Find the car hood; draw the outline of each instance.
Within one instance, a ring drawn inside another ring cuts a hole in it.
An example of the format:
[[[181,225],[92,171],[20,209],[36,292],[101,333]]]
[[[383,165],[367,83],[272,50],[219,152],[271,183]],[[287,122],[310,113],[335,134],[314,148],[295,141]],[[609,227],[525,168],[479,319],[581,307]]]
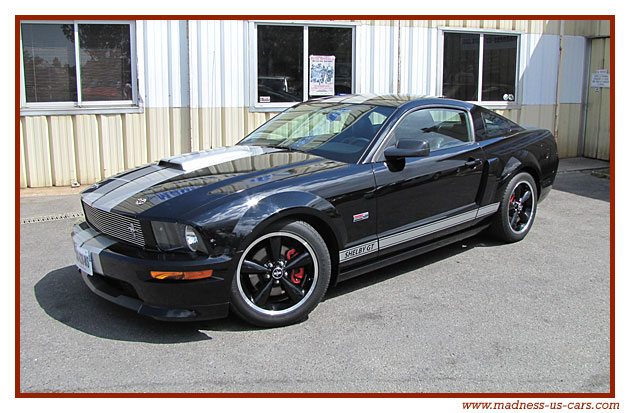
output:
[[[93,185],[82,193],[83,202],[95,208],[150,219],[165,217],[179,217],[192,210],[232,194],[274,182],[347,165],[343,163],[308,154],[275,148],[252,146],[237,146],[229,148],[221,148],[174,156],[161,161],[125,172]]]

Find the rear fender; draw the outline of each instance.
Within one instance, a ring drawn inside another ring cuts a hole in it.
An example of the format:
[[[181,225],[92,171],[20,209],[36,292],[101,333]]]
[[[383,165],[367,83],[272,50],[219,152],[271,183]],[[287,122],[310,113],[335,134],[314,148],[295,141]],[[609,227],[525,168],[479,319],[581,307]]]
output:
[[[501,195],[508,184],[513,177],[522,171],[526,171],[532,175],[537,185],[538,192],[540,192],[540,181],[542,174],[539,162],[533,154],[526,150],[520,150],[511,156],[505,164],[499,176],[498,189],[496,193],[497,197]],[[495,200],[500,202],[500,199]]]

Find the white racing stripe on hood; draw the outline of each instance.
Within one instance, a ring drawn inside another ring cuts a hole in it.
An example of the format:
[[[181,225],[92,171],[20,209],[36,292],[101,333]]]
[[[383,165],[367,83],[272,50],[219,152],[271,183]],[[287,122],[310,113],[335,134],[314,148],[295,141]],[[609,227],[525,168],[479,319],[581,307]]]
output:
[[[154,164],[150,164],[127,173],[121,174],[124,176],[116,176],[108,179],[103,183],[96,184],[97,188],[91,192],[86,193],[82,195],[82,200],[89,205],[93,205],[94,202],[109,192],[134,180],[142,176],[147,175],[156,171],[164,169]]]
[[[101,210],[110,211],[119,204],[128,198],[151,187],[183,174],[196,170],[223,163],[262,154],[266,152],[262,147],[239,146],[230,148],[221,148],[174,156],[162,160],[164,166],[158,166],[159,169],[131,181],[109,192],[92,202],[92,206]]]
[[[262,147],[244,146],[237,146],[226,148],[220,148],[197,152],[178,155],[164,159],[160,162],[166,162],[170,164],[177,165],[184,171],[189,172],[203,168],[247,157],[259,155],[265,152]]]
[[[92,206],[100,210],[109,211],[126,199],[135,194],[162,182],[182,174],[186,172],[183,171],[166,168],[161,169],[161,170],[145,175],[115,189],[93,202]]]

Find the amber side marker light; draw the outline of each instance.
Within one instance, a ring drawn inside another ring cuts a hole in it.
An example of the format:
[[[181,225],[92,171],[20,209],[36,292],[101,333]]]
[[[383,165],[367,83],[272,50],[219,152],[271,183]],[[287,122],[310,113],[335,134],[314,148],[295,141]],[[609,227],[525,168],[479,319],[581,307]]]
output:
[[[156,279],[183,280],[193,280],[207,278],[212,276],[213,270],[206,270],[202,271],[180,272],[150,271],[151,277]]]

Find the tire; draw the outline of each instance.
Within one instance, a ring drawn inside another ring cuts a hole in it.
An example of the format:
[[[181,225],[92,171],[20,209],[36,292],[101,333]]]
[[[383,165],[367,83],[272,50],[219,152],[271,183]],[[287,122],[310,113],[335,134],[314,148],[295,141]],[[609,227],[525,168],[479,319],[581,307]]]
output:
[[[508,184],[501,199],[499,208],[493,219],[491,230],[495,237],[505,242],[511,243],[519,241],[523,239],[531,229],[536,214],[538,197],[535,182],[532,176],[526,172],[522,172],[513,177]]]
[[[327,289],[331,275],[331,259],[325,242],[316,230],[306,222],[298,221],[284,221],[273,225],[262,235],[249,244],[240,257],[232,282],[231,291],[231,309],[244,320],[259,327],[276,327],[288,325],[301,321],[319,304]]]

